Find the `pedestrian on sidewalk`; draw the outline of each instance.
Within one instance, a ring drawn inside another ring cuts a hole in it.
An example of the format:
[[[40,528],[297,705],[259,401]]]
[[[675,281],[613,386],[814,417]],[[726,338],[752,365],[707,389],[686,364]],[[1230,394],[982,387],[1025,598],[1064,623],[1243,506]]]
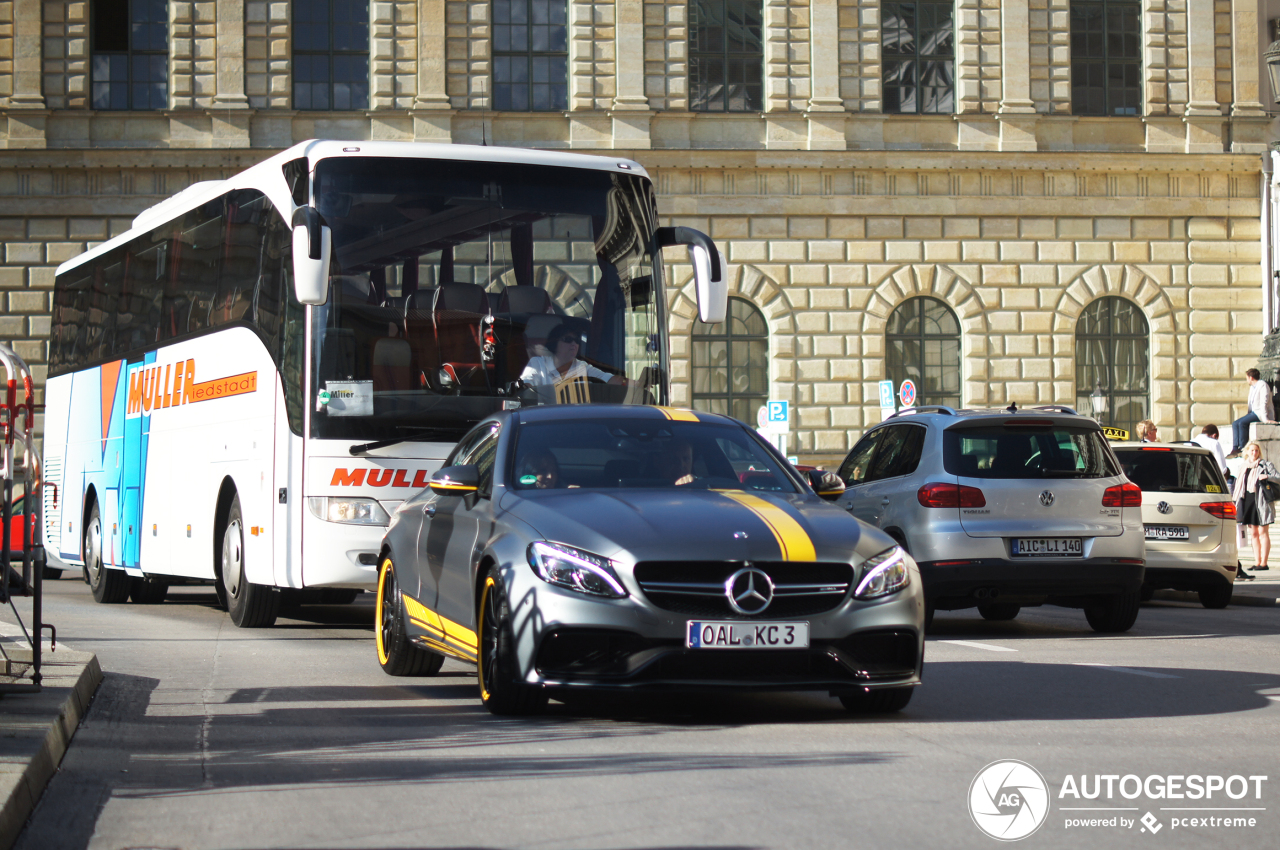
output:
[[[1207,424],[1202,429],[1200,434],[1193,438],[1193,442],[1211,451],[1216,459],[1218,466],[1224,477],[1230,485],[1231,476],[1226,461],[1225,453],[1219,440],[1219,432],[1215,424]]]
[[[1271,423],[1275,417],[1274,405],[1270,386],[1261,379],[1260,373],[1256,368],[1246,369],[1246,377],[1249,385],[1248,402],[1248,413],[1233,422],[1233,452],[1227,457],[1237,457],[1249,438],[1249,425],[1255,422]]]
[[[1147,419],[1140,422],[1136,425],[1137,439],[1141,442],[1158,442],[1158,431],[1157,427],[1152,420]]]
[[[1237,479],[1232,495],[1236,505],[1237,521],[1247,532],[1250,537],[1255,560],[1255,570],[1267,570],[1270,545],[1269,526],[1275,519],[1274,505],[1267,492],[1266,481],[1273,479],[1280,480],[1275,466],[1263,457],[1261,447],[1256,441],[1250,441],[1244,448],[1243,455],[1245,464],[1241,474]],[[1240,578],[1249,580],[1254,577],[1241,568],[1238,574]]]

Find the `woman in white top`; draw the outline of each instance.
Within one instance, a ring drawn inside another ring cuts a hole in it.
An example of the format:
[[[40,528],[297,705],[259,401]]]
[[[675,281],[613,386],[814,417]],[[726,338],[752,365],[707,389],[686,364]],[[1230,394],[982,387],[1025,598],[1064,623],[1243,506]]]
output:
[[[618,385],[626,385],[627,379],[623,376],[609,373],[576,358],[582,342],[580,335],[568,325],[563,323],[556,326],[547,336],[546,348],[553,353],[549,356],[536,356],[531,358],[520,376],[521,380],[533,386],[554,384],[577,376],[583,376]]]

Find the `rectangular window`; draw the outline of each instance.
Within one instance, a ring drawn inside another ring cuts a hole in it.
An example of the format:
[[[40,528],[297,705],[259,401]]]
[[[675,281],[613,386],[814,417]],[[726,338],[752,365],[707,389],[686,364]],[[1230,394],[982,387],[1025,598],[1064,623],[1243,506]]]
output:
[[[94,110],[151,110],[168,108],[168,0],[95,0],[92,7],[91,40],[91,103]]]
[[[1094,0],[1090,2],[1072,1],[1070,10],[1072,78],[1072,111],[1078,115],[1139,115],[1141,103],[1141,6],[1134,0]]]
[[[763,69],[762,4],[756,0],[691,0],[689,7],[689,101],[691,110],[714,112],[749,112],[763,110]]]
[[[931,114],[951,114],[954,110],[954,31],[952,3],[883,3],[881,12],[882,50],[883,112],[888,113]]]
[[[300,110],[363,110],[369,108],[369,6],[360,0],[296,0],[293,4],[293,107]]]
[[[492,7],[493,87],[493,109],[501,111],[557,111],[567,109],[567,3],[563,0],[494,0]]]

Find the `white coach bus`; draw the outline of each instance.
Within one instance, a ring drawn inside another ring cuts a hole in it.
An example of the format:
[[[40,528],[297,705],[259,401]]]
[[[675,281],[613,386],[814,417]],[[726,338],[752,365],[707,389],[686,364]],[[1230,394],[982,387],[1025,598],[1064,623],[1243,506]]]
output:
[[[62,265],[56,274],[45,426],[45,543],[55,566],[79,567],[98,602],[160,602],[175,579],[211,581],[236,626],[272,625],[283,600],[297,602],[309,587],[335,601],[376,585],[376,555],[389,512],[420,488],[470,426],[496,409],[551,402],[666,403],[669,389],[661,247],[687,246],[704,321],[723,321],[726,297],[718,252],[704,234],[682,227],[659,228],[650,178],[637,162],[552,152],[414,143],[313,141],[302,143],[224,181],[197,184],[138,215],[130,230]],[[558,343],[551,335],[579,342],[579,364],[554,384],[537,380]]]

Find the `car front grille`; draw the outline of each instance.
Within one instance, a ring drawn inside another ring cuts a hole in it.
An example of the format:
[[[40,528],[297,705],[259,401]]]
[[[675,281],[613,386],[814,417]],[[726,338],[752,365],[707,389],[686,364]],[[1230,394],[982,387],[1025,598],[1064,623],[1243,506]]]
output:
[[[736,572],[748,566],[745,562],[638,562],[633,573],[645,596],[657,607],[686,616],[734,619],[773,619],[813,615],[834,609],[847,598],[853,578],[853,569],[849,564],[797,562],[751,562],[750,566],[762,570],[774,584],[774,598],[766,609],[750,618],[733,610],[725,593],[725,582]]]

